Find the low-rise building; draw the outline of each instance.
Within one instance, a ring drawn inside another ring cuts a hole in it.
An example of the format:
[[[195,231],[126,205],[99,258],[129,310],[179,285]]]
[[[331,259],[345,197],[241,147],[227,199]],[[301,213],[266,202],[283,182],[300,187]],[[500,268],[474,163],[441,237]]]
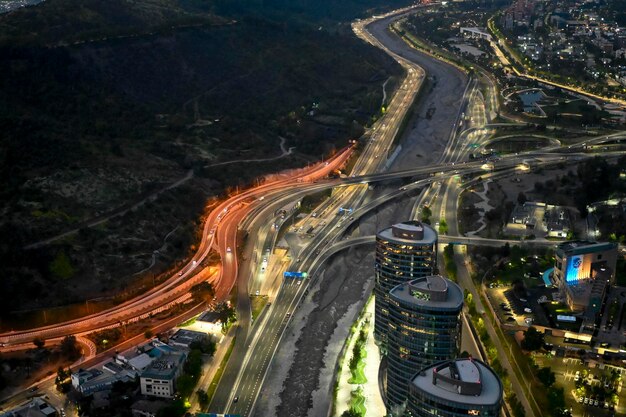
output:
[[[193,342],[198,342],[203,340],[207,337],[206,333],[184,329],[178,329],[169,339],[169,344],[173,346],[188,349]]]
[[[222,332],[222,322],[218,313],[214,311],[205,311],[196,321],[196,326],[207,333],[215,335],[221,338]]]
[[[141,393],[144,395],[166,398],[172,398],[175,393],[175,381],[181,373],[184,362],[186,358],[185,354],[181,352],[173,352],[162,355],[152,362],[148,368],[141,374],[140,381]]]
[[[0,417],[57,417],[57,411],[52,406],[42,399],[37,397],[33,399],[27,403],[8,411],[1,413]]]

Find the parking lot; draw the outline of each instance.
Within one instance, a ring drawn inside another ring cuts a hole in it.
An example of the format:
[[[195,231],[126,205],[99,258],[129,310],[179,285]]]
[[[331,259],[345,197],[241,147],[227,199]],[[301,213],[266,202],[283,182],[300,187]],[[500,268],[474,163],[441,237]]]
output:
[[[623,415],[626,411],[625,405],[626,401],[626,392],[623,388],[623,380],[616,381],[611,375],[611,371],[615,369],[624,374],[626,379],[626,369],[606,366],[602,369],[595,367],[591,368],[578,358],[556,358],[550,355],[537,355],[536,360],[538,367],[549,366],[556,375],[556,384],[564,388],[567,406],[572,408],[572,416],[604,416]],[[607,395],[612,387],[615,392],[615,396]],[[578,380],[578,387],[585,387],[576,389]],[[618,405],[613,405],[616,400]]]
[[[509,324],[529,326],[535,322],[535,309],[532,309],[528,299],[516,297],[510,286],[502,286],[487,289],[488,298],[492,305],[493,309],[497,314],[502,323]]]

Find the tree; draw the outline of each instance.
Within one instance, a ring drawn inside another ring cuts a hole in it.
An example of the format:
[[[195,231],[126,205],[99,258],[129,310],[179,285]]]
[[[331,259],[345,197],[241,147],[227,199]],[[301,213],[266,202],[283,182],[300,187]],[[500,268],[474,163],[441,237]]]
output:
[[[208,405],[209,399],[208,395],[206,392],[206,391],[200,389],[196,392],[198,396],[198,400],[201,407],[201,408],[205,409]]]
[[[63,356],[70,360],[75,360],[80,357],[81,353],[76,340],[76,336],[70,335],[65,337],[62,341],[60,345],[60,351]]]
[[[553,416],[564,416],[565,401],[564,392],[563,388],[550,387],[547,392],[548,404],[549,410]]]
[[[39,349],[43,348],[45,344],[45,340],[38,337],[33,340],[33,344]]]
[[[68,367],[67,372],[63,367],[59,367],[57,371],[57,376],[55,380],[56,389],[62,393],[66,393],[70,391],[71,387],[71,382],[70,378],[71,374],[71,371]]]
[[[509,399],[509,403],[511,406],[512,411],[514,417],[525,417],[525,411],[523,406],[515,394],[512,394]]]
[[[188,398],[193,391],[196,385],[196,381],[191,375],[184,373],[176,380],[176,388],[179,394],[184,398]]]
[[[71,278],[74,274],[74,269],[71,264],[69,257],[65,254],[64,250],[57,253],[55,258],[50,265],[49,270],[53,277],[64,280]]]
[[[431,209],[427,206],[424,206],[422,210],[422,222],[424,222],[430,224],[430,218],[432,214],[432,213]]]
[[[517,201],[519,205],[523,205],[527,200],[527,199],[526,195],[522,192],[519,192],[518,196],[517,197]]]
[[[204,354],[207,354],[211,356],[215,354],[216,348],[216,343],[212,339],[212,338],[208,336],[204,336],[201,340],[197,340],[192,342],[189,346],[192,350],[196,349],[200,351]]]
[[[362,417],[356,409],[352,408],[349,409],[344,411],[341,415],[341,417]]]
[[[555,374],[551,369],[550,367],[543,367],[537,372],[537,376],[541,383],[548,388],[554,384],[556,380],[555,375]]]
[[[525,336],[521,343],[521,347],[526,350],[531,351],[539,350],[543,347],[544,343],[544,334],[540,332],[534,327],[531,326],[525,333]]]
[[[447,223],[445,219],[441,219],[439,227],[439,234],[446,234],[448,231],[448,227]]]
[[[215,295],[215,292],[213,287],[210,283],[206,282],[202,282],[193,286],[191,289],[191,293],[193,298],[196,302],[201,302],[210,303]]]

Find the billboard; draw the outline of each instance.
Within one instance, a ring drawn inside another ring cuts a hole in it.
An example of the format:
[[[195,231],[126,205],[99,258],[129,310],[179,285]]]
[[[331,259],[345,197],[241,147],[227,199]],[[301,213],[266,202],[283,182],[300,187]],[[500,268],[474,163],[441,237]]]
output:
[[[557,315],[557,319],[558,321],[571,322],[576,322],[576,317],[572,316],[561,315]]]
[[[575,255],[570,257],[567,261],[567,267],[565,275],[567,284],[575,284],[582,279],[586,279],[590,277],[591,267],[591,255]]]
[[[307,277],[309,273],[305,272],[295,272],[287,271],[283,273],[284,277],[285,278],[289,278],[302,279]]]

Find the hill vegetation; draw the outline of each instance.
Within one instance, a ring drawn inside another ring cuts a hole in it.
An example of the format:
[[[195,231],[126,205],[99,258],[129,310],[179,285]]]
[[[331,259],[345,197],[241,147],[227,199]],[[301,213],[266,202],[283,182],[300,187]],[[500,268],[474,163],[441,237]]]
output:
[[[206,204],[236,186],[245,186],[261,175],[318,160],[357,136],[380,110],[383,81],[401,76],[401,69],[383,53],[353,37],[348,23],[341,22],[381,3],[371,0],[339,2],[302,0],[294,2],[214,2],[191,0],[50,0],[0,16],[0,179],[4,185],[0,190],[0,233],[5,237],[0,244],[0,315],[14,318],[17,311],[71,304],[96,299],[115,303],[158,281],[159,275],[184,259],[192,250]],[[45,240],[73,230],[77,232],[49,242]],[[224,161],[247,161],[223,166]]]

